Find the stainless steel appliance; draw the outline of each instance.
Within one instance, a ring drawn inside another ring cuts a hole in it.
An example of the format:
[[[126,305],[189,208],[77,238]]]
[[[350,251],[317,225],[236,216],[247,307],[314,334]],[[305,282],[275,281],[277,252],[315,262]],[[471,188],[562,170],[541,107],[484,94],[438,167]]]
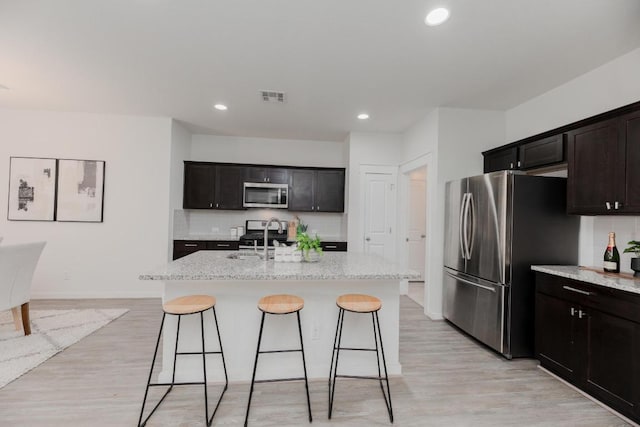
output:
[[[261,249],[264,245],[264,232],[268,222],[265,220],[246,220],[246,233],[239,237],[239,249]],[[287,221],[280,221],[280,224],[282,232],[278,232],[279,224],[276,222],[272,222],[269,226],[267,233],[268,237],[268,246],[273,247],[273,241],[275,240],[282,243],[286,242],[288,235],[287,231],[288,223]]]
[[[534,356],[534,275],[529,268],[533,264],[578,264],[578,250],[579,217],[566,215],[566,178],[531,176],[502,171],[448,182],[445,188],[444,298],[444,317],[458,327],[508,358]]]
[[[243,185],[243,207],[277,208],[288,209],[288,184],[263,183],[245,182]]]

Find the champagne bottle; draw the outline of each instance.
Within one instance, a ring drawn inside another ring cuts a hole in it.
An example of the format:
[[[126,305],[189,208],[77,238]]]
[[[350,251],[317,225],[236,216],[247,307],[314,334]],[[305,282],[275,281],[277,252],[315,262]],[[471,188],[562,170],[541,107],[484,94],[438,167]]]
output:
[[[610,231],[609,236],[609,241],[606,249],[604,254],[604,258],[603,267],[605,272],[619,273],[620,269],[620,256],[617,248],[615,242],[615,233]]]

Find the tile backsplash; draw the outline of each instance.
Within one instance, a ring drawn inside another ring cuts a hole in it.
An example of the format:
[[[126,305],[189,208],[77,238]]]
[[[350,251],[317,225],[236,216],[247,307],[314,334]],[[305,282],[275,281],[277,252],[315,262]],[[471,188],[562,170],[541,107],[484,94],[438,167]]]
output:
[[[633,272],[630,268],[630,260],[634,255],[630,253],[622,253],[627,246],[630,240],[640,240],[640,217],[632,216],[625,217],[619,216],[599,216],[594,218],[593,240],[594,266],[598,267],[602,265],[602,260],[608,241],[608,232],[616,232],[616,245],[620,254],[621,259],[620,268],[621,272]]]
[[[347,217],[344,213],[297,213],[284,210],[262,209],[253,209],[245,211],[230,211],[186,210],[176,209],[174,213],[173,236],[184,237],[191,235],[230,235],[231,227],[245,226],[245,220],[264,220],[275,217],[283,221],[290,221],[297,215],[303,223],[308,224],[308,233],[317,233],[323,240],[333,239],[338,240],[346,240],[347,232],[346,233]]]

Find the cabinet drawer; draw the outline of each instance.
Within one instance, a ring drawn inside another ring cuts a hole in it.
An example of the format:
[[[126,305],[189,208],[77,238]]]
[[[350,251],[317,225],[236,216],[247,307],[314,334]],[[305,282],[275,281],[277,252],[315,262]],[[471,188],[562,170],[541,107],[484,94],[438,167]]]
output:
[[[195,251],[207,249],[205,241],[174,241],[174,250],[187,251],[195,252]]]
[[[206,249],[211,250],[238,250],[239,248],[239,242],[237,241],[208,241]]]
[[[321,242],[321,246],[323,250],[328,252],[333,251],[340,251],[344,252],[347,251],[347,242]]]

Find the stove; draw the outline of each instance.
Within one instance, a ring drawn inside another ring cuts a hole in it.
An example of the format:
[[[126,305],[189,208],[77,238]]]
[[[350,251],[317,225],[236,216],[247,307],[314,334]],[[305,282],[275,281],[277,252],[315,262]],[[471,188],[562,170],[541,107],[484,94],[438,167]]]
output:
[[[240,248],[246,248],[263,247],[264,243],[264,231],[267,221],[268,220],[247,220],[245,229],[246,233],[239,237],[239,244]],[[288,231],[288,221],[281,221],[282,229],[282,233],[278,233],[278,223],[271,223],[268,232],[268,246],[273,248],[273,240],[283,243],[287,241]]]

